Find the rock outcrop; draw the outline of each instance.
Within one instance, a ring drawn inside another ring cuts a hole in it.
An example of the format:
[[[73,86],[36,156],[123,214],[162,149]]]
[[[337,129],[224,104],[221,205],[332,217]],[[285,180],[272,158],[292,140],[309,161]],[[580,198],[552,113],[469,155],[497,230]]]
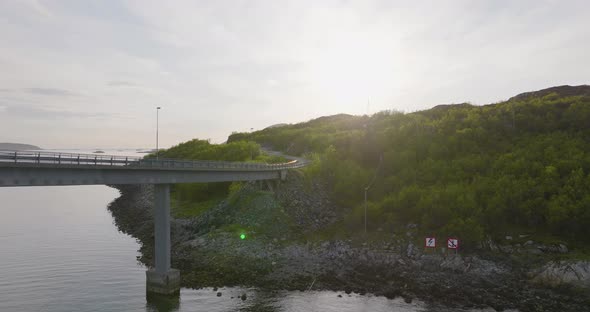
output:
[[[567,284],[582,287],[590,288],[590,261],[551,261],[538,270],[532,272],[533,280],[538,283],[553,286],[557,286]]]

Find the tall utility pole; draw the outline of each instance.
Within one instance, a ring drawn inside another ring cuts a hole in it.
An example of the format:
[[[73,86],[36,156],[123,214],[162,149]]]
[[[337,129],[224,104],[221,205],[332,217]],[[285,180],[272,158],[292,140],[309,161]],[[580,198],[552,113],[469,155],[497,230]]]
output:
[[[512,103],[512,121],[513,131],[515,128],[515,105],[516,104]]]
[[[364,193],[364,228],[365,236],[367,233],[367,193],[370,188],[371,188],[375,181],[379,172],[382,162],[383,158],[381,154],[379,161],[379,163],[377,167],[374,175],[372,179],[366,187],[365,186]]]
[[[158,161],[159,157],[159,111],[161,108],[162,107],[158,107],[156,108],[157,114],[157,118],[156,135],[156,158]]]
[[[370,188],[376,177],[377,172],[376,172],[373,178],[369,183],[364,189],[364,233],[366,237],[367,231],[367,193]],[[367,109],[366,113],[368,117],[369,114],[369,98],[367,98]],[[367,131],[367,123],[365,123],[364,128],[365,126],[365,131]]]

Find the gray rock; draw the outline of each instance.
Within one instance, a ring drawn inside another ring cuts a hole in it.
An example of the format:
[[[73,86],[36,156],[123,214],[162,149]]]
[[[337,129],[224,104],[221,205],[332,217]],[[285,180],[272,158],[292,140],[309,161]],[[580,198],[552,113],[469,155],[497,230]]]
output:
[[[537,248],[543,252],[546,253],[566,253],[569,251],[566,245],[562,244],[557,244],[559,245],[539,245]]]
[[[559,249],[558,249],[560,253],[568,253],[569,250],[568,250],[567,246],[563,244],[559,244]]]
[[[533,245],[529,246],[525,249],[524,248],[523,252],[529,254],[539,255],[543,253],[540,249],[533,247],[535,246],[531,246]]]
[[[441,268],[456,271],[465,271],[468,269],[466,264],[462,257],[459,255],[454,255],[447,257],[440,265]]]
[[[413,243],[410,242],[407,247],[406,250],[406,256],[410,258],[414,255],[414,251],[415,247],[414,247]]]
[[[514,251],[514,250],[513,246],[509,245],[501,245],[503,246],[498,246],[499,250],[504,253],[513,253]]]
[[[192,247],[196,247],[205,246],[207,243],[207,241],[205,237],[197,237],[197,238],[192,240],[188,242],[187,243]]]
[[[569,284],[577,286],[581,286],[590,287],[590,261],[561,261],[557,262],[551,261],[536,272],[532,272],[533,277],[533,281],[543,284],[554,285],[552,286],[563,284]]]

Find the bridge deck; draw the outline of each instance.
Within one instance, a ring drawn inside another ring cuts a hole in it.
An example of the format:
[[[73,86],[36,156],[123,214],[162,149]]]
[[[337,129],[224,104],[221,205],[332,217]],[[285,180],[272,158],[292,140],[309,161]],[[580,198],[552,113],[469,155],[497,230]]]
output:
[[[212,161],[201,161],[166,159],[147,159],[136,157],[101,155],[42,152],[0,151],[0,186],[72,185],[105,184],[157,184],[180,183],[236,181],[278,179],[285,170],[303,167],[305,163],[296,160],[280,164],[269,164],[238,162]]]
[[[211,170],[216,171],[222,169],[239,170],[250,171],[269,170],[273,171],[303,167],[305,164],[299,161],[291,161],[286,163],[276,164],[268,164],[244,162],[210,161],[194,160],[160,159],[121,156],[105,155],[60,153],[48,152],[8,151],[0,151],[0,166],[18,167],[19,166],[29,166],[33,165],[41,167],[66,167],[70,168],[82,166],[89,167],[105,167],[114,168],[121,167],[141,169],[163,169],[168,170],[172,169],[189,170]]]

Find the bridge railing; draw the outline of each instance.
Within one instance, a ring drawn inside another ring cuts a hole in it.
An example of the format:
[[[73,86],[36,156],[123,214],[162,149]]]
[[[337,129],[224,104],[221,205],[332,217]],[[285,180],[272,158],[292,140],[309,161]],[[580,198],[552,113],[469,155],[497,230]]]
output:
[[[231,169],[236,169],[245,171],[254,170],[275,170],[301,168],[306,164],[294,160],[286,163],[274,164],[269,164],[242,162],[212,161],[192,160],[164,159],[158,159],[127,156],[119,156],[99,154],[82,154],[28,151],[0,151],[0,162],[7,163],[22,164],[20,163],[37,164],[70,165],[97,166],[128,166],[138,168],[169,169],[204,169],[208,170]]]

